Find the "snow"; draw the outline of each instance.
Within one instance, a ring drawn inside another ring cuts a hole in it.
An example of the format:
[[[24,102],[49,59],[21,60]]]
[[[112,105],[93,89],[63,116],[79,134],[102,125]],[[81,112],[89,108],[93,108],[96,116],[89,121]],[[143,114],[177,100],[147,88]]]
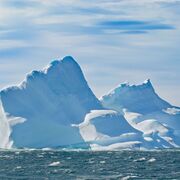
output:
[[[136,129],[137,129],[147,135],[147,134],[158,133],[162,135],[166,135],[170,131],[167,127],[156,120],[154,119],[148,119],[138,122],[138,118],[144,116],[142,115],[129,112],[126,111],[124,115],[124,116],[129,123]]]
[[[137,133],[137,131],[129,125],[125,119],[120,115],[116,112],[111,110],[95,110],[97,111],[92,111],[86,115],[84,122],[79,125],[81,135],[86,141],[95,140],[101,139],[105,137],[115,137],[120,135],[126,133],[134,132]],[[84,138],[87,137],[88,139]]]
[[[164,112],[171,115],[175,115],[180,114],[180,108],[176,108],[175,107],[171,108],[163,109]]]
[[[8,118],[8,122],[10,126],[15,126],[17,124],[23,123],[27,120],[26,119],[19,117],[13,117],[6,115]]]
[[[86,115],[84,122],[79,125],[80,131],[80,133],[84,140],[90,144],[92,150],[97,150],[97,148],[101,149],[102,150],[111,148],[115,148],[115,149],[124,147],[129,148],[129,142],[132,148],[132,141],[133,141],[137,142],[137,140],[141,139],[141,133],[136,130],[130,126],[124,118],[124,117],[119,114],[115,111],[111,110],[94,110],[96,111],[92,111]],[[138,141],[138,145],[139,144],[142,143]]]

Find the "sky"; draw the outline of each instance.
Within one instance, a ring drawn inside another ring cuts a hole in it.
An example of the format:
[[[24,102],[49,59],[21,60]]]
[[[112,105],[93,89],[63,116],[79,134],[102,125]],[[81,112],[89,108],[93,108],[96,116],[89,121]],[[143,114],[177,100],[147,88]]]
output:
[[[26,74],[32,70],[36,70],[41,69],[51,61],[56,59],[60,59],[70,54],[80,65],[91,88],[98,97],[102,96],[121,83],[126,82],[130,82],[130,84],[141,84],[145,79],[150,79],[157,93],[163,98],[174,105],[180,106],[180,0],[25,0],[0,0],[0,88],[18,84],[24,79]]]

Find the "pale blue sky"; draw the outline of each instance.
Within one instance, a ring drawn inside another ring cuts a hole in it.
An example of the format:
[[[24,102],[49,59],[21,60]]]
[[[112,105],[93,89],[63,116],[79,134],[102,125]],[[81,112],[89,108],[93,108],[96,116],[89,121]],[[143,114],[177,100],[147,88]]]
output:
[[[93,90],[98,97],[104,94],[119,84],[125,81],[132,83],[140,83],[149,77],[159,95],[173,104],[180,106],[180,21],[180,0],[76,0],[0,0],[0,88],[13,84],[19,84],[28,72],[34,69],[40,69],[54,59],[60,59],[64,56],[69,55],[73,56],[81,66],[90,85]]]

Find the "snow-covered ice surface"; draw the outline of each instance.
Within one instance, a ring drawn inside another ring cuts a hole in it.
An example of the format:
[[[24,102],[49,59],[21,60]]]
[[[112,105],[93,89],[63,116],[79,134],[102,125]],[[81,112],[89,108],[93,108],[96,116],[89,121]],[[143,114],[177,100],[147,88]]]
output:
[[[68,56],[60,60],[56,60],[51,63],[47,67],[40,71],[32,71],[20,85],[7,88],[0,92],[1,103],[0,110],[0,148],[6,148],[11,147],[13,141],[13,147],[20,148],[56,148],[58,147],[67,149],[79,148],[95,150],[109,150],[132,149],[142,149],[165,148],[178,147],[180,144],[180,122],[180,108],[174,107],[159,97],[155,92],[149,79],[141,85],[135,85],[123,84],[98,100],[89,87],[79,66],[72,57]]]
[[[145,81],[145,82],[139,85],[129,85],[128,83],[122,84],[116,88],[106,95],[100,98],[101,101],[104,107],[115,110],[124,116],[124,117],[129,123],[133,127],[138,130],[142,132],[145,141],[149,142],[148,144],[149,148],[167,148],[178,147],[180,144],[180,108],[174,107],[165,101],[160,98],[156,93],[149,79]]]
[[[139,148],[140,141],[137,140],[142,140],[142,134],[135,129],[131,126],[129,124],[124,118],[124,117],[115,111],[109,110],[94,110],[87,114],[85,118],[84,122],[79,125],[81,135],[85,141],[89,143],[91,148],[91,149],[95,150],[100,149],[98,150],[119,149],[130,149],[130,147]]]

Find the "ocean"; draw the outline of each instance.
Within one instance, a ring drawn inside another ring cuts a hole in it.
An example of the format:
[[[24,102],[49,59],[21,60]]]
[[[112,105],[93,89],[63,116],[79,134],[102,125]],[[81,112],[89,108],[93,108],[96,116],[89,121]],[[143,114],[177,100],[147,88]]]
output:
[[[87,180],[100,179],[120,179],[124,180],[135,179],[154,179],[152,180],[161,179],[180,179],[180,150],[168,150],[146,151],[98,151],[94,152],[90,151],[78,151],[56,150],[45,149],[43,150],[0,150],[0,180],[13,179],[35,179],[39,180],[44,179],[60,180],[67,179],[78,179],[82,180],[89,179]]]

